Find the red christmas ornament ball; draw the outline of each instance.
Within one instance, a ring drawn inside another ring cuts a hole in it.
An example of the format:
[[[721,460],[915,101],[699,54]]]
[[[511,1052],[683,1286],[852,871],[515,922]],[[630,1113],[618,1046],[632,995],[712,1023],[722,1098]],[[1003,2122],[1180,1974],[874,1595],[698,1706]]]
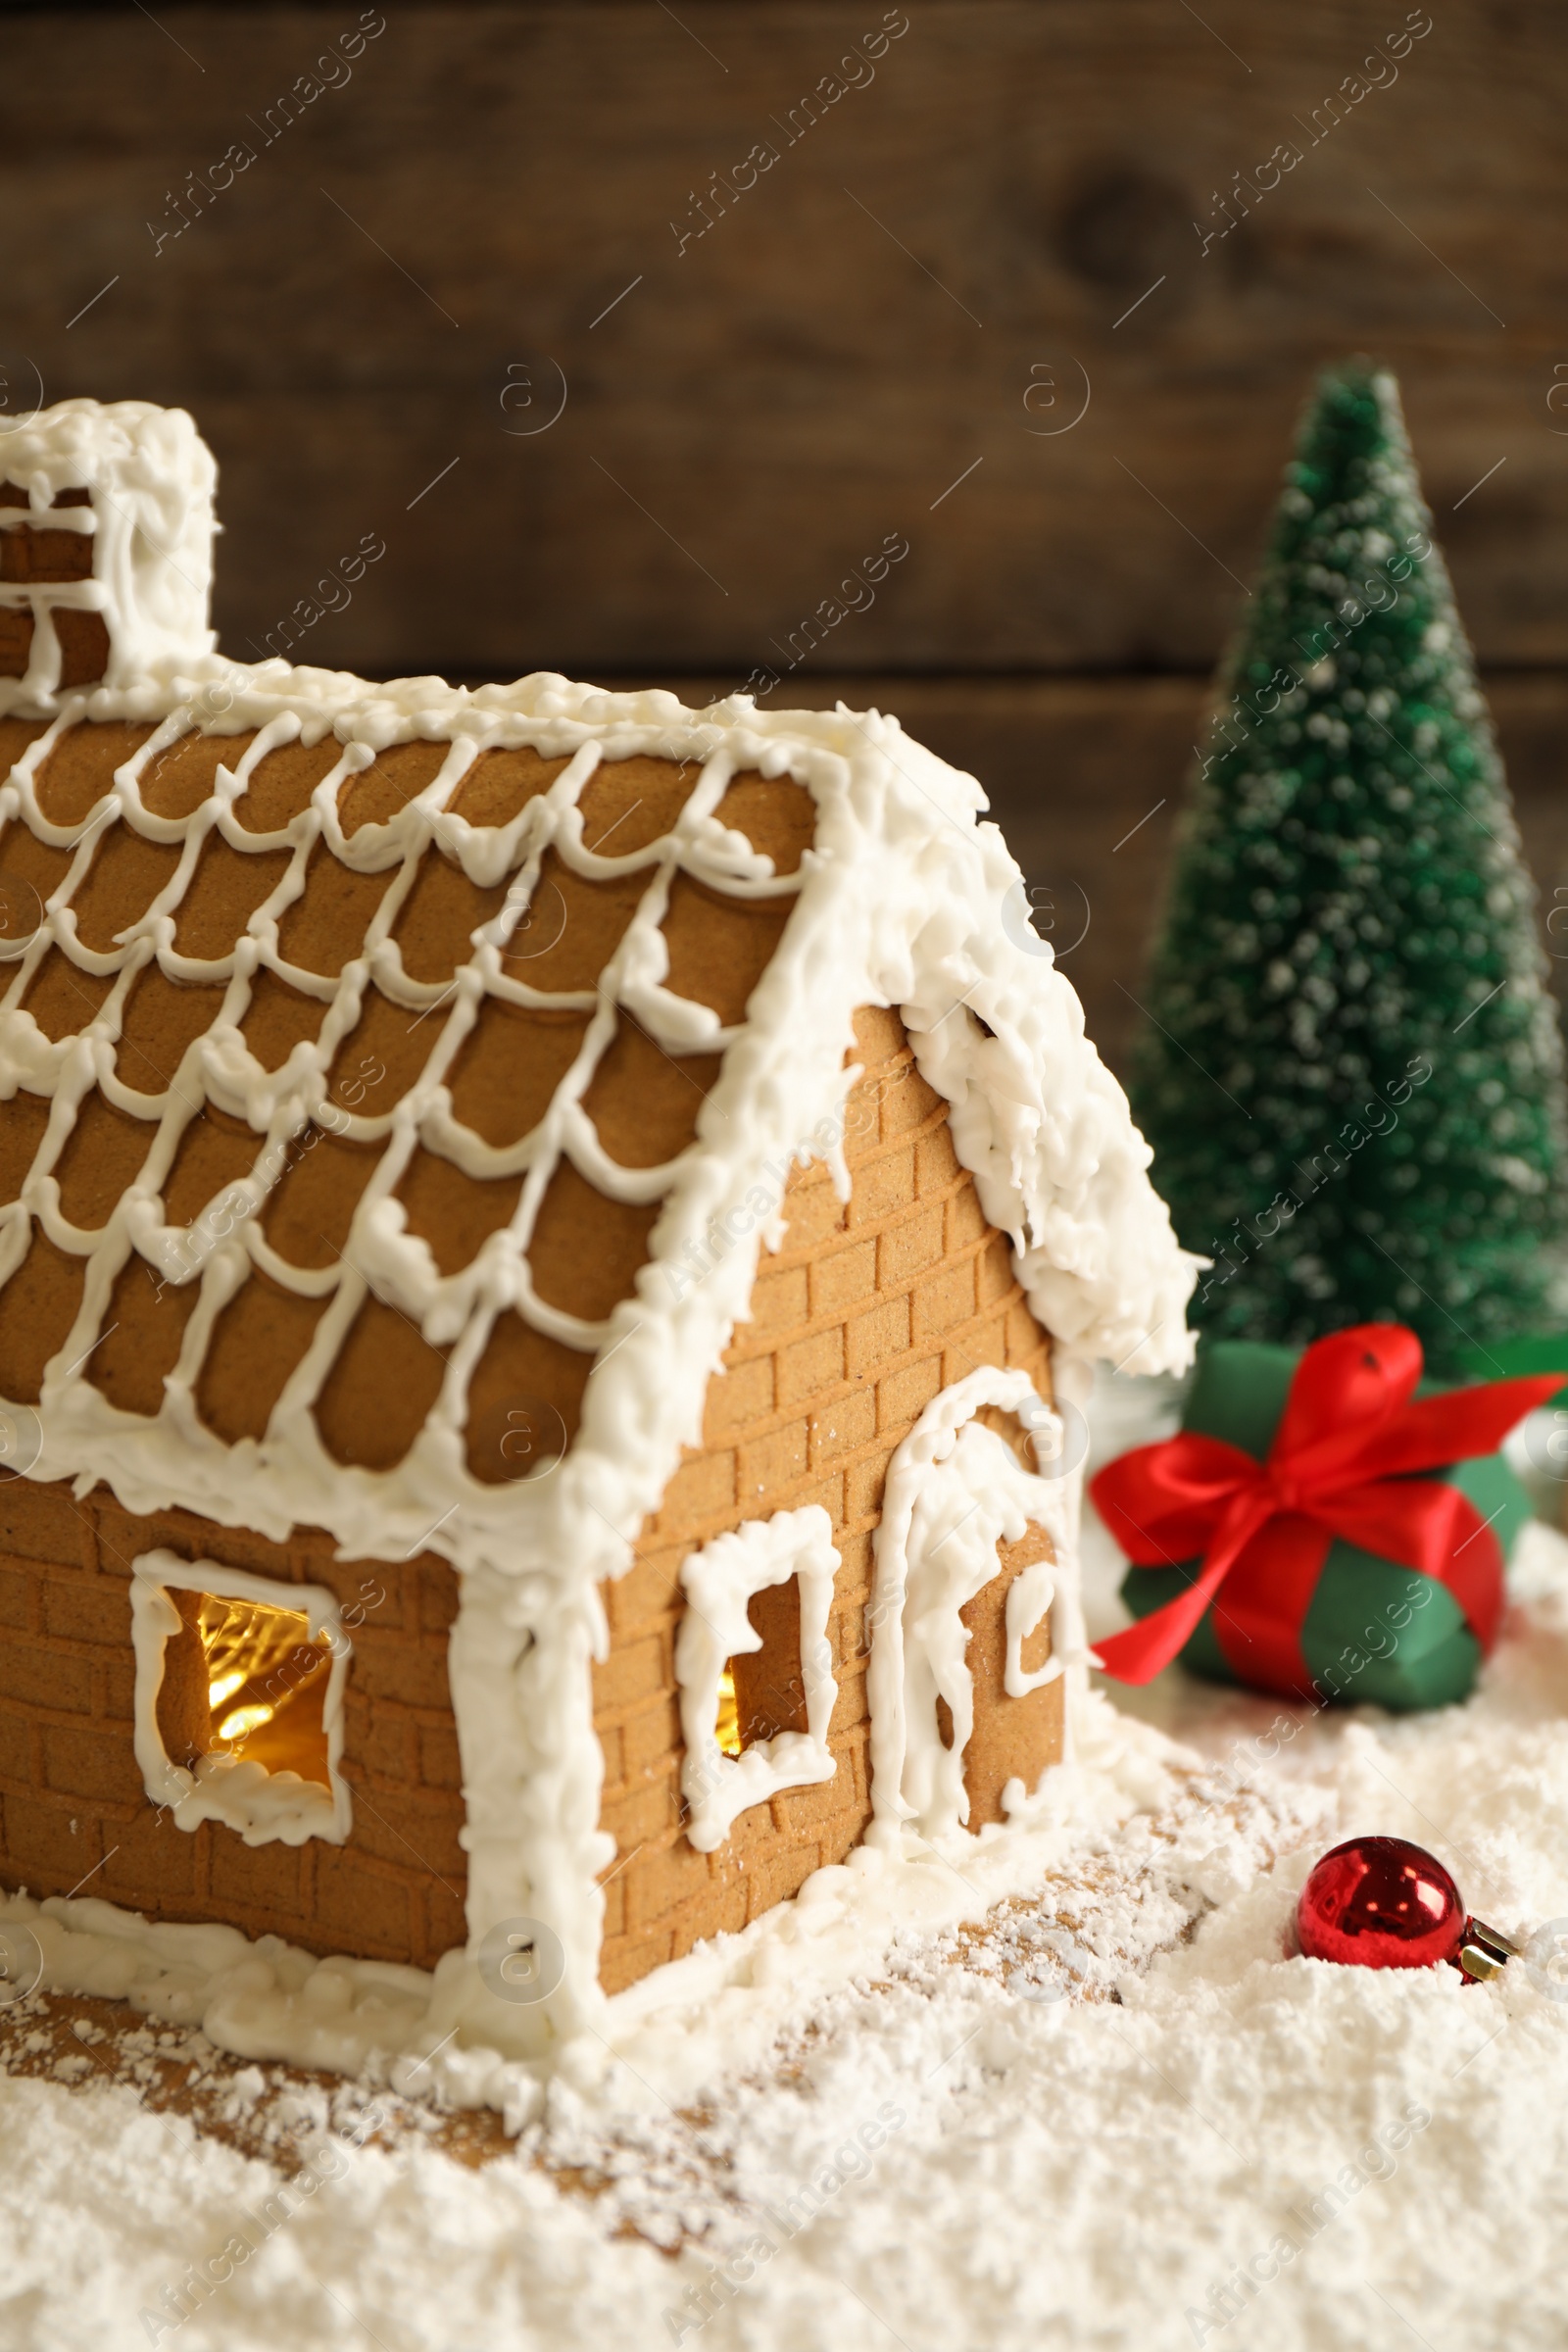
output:
[[[1452,1877],[1435,1857],[1407,1840],[1382,1835],[1349,1839],[1327,1852],[1310,1873],[1298,1902],[1297,1923],[1300,1951],[1309,1957],[1378,1969],[1426,1967],[1453,1958],[1465,1935],[1466,1911]]]

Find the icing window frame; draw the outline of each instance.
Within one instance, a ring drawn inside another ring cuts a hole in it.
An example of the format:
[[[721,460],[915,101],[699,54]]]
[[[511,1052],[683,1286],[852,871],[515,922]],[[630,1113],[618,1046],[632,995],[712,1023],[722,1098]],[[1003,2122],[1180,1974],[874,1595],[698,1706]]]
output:
[[[675,1642],[675,1664],[684,1746],[681,1777],[688,1841],[698,1852],[712,1852],[724,1841],[739,1814],[784,1791],[830,1782],[839,1768],[827,1740],[838,1690],[826,1630],[840,1559],[827,1510],[815,1503],[745,1523],[687,1555],[678,1577],[687,1601]],[[801,1600],[800,1650],[808,1730],[781,1732],[727,1755],[716,1738],[720,1683],[729,1659],[762,1649],[762,1640],[747,1613],[753,1595],[798,1577]]]
[[[336,1597],[323,1587],[267,1579],[203,1558],[191,1562],[162,1548],[133,1558],[130,1592],[135,1667],[134,1752],[147,1796],[188,1833],[208,1819],[231,1828],[250,1847],[276,1841],[298,1846],[313,1838],[337,1845],[347,1841],[352,1826],[352,1794],[341,1771],[345,1684],[352,1647]],[[305,1617],[308,1641],[325,1641],[331,1653],[321,1705],[328,1780],[326,1785],[235,1756],[215,1753],[200,1757],[193,1770],[170,1757],[157,1714],[168,1642],[186,1623],[168,1595],[177,1589]]]

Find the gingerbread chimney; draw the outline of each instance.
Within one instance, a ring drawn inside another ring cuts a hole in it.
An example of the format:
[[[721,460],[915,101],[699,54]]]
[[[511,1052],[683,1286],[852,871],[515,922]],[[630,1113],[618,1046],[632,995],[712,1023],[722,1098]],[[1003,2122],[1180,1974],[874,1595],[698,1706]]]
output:
[[[74,399],[0,432],[0,714],[20,709],[52,713],[67,691],[103,687],[119,693],[154,678],[169,680],[214,648],[209,616],[216,464],[187,413],[144,403]]]

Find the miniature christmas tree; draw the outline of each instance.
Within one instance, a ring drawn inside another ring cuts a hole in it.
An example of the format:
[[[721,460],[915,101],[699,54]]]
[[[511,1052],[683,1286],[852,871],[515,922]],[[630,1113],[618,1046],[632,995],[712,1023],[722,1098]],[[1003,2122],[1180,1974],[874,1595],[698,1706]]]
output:
[[[1506,784],[1414,467],[1393,377],[1358,362],[1324,375],[1302,424],[1258,587],[1222,677],[1222,694],[1183,823],[1170,901],[1155,951],[1131,1094],[1183,1244],[1215,1259],[1195,1302],[1200,1326],[1225,1336],[1300,1344],[1348,1323],[1383,1318],[1412,1325],[1440,1372],[1474,1347],[1544,1324],[1550,1245],[1563,1232],[1565,1114],[1561,1047]]]

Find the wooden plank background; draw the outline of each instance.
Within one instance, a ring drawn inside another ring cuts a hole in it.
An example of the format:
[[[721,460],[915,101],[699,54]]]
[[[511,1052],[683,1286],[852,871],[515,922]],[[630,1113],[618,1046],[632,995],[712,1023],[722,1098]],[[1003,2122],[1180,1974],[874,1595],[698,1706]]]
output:
[[[83,391],[189,406],[221,462],[219,626],[230,651],[257,652],[367,532],[387,550],[295,657],[368,671],[506,676],[544,665],[608,679],[695,676],[719,689],[785,662],[792,633],[890,533],[909,550],[773,699],[878,699],[982,775],[1032,871],[1091,894],[1092,929],[1074,957],[1098,1031],[1118,1054],[1136,967],[1201,685],[1241,603],[1305,382],[1321,359],[1365,348],[1394,364],[1468,625],[1498,691],[1547,899],[1568,637],[1567,49],[1550,0],[1333,0],[1305,11],[1237,0],[682,0],[370,8],[9,9],[0,20],[0,414]],[[1301,159],[1269,189],[1257,169],[1287,141]],[[778,157],[745,189],[744,159],[765,141]],[[1109,845],[1160,798],[1167,804],[1123,850]],[[802,99],[839,88],[808,125]]]

